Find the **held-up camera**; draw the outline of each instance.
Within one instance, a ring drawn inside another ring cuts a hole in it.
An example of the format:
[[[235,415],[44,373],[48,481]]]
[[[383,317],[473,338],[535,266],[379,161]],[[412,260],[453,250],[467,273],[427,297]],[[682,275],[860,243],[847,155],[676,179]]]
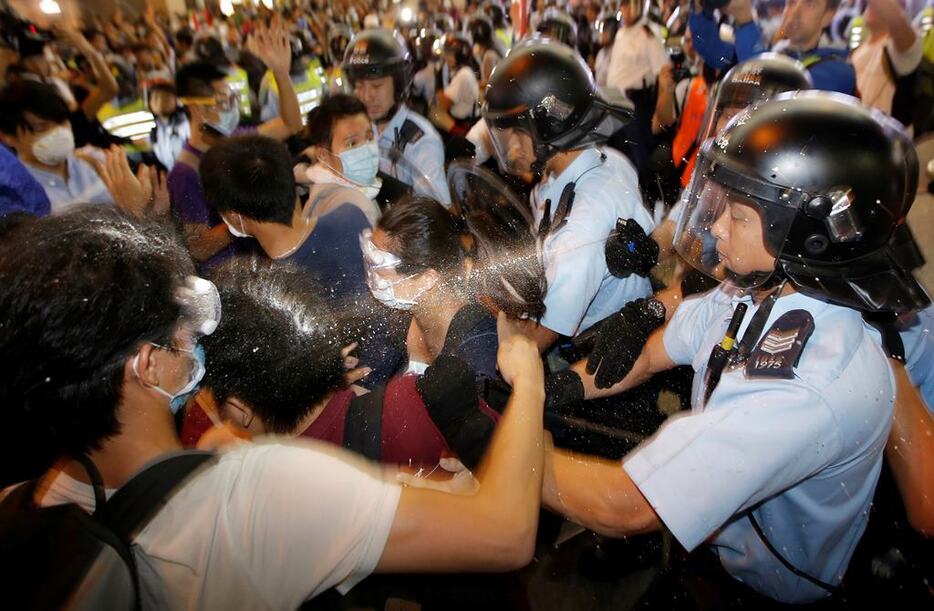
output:
[[[690,78],[691,75],[690,70],[686,63],[686,55],[682,46],[672,46],[668,48],[668,53],[672,66],[672,73],[674,82],[677,83],[686,78]]]

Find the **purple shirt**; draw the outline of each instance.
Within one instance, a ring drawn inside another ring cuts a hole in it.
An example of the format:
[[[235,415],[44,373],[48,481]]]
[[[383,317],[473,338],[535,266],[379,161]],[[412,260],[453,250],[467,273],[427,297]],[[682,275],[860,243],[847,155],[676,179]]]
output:
[[[167,186],[169,191],[172,213],[183,224],[205,224],[212,228],[222,222],[220,215],[207,201],[203,191],[199,175],[200,162],[204,153],[191,146],[190,142],[186,142],[182,148],[182,152],[167,177]],[[203,264],[206,267],[212,267],[236,254],[252,251],[254,247],[253,241],[235,239],[231,246],[220,251]],[[234,135],[247,135],[256,133],[256,127],[245,127],[236,129]]]

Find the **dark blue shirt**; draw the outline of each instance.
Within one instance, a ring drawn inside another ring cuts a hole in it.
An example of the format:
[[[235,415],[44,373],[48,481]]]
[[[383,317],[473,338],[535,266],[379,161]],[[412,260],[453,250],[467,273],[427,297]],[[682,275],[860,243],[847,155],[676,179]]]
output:
[[[702,57],[706,65],[718,69],[723,70],[760,54],[766,50],[762,43],[762,29],[755,21],[737,26],[734,30],[734,43],[723,41],[719,35],[719,25],[710,11],[693,12],[689,18],[693,44],[696,52]],[[788,51],[784,53],[803,63],[809,72],[815,89],[840,92],[849,95],[856,95],[856,77],[854,68],[847,62],[846,51],[828,48],[817,48],[804,52]]]
[[[363,258],[359,242],[359,234],[370,225],[362,211],[352,204],[343,204],[332,211],[320,217],[313,231],[296,252],[280,261],[297,265],[310,271],[320,281],[324,296],[338,299],[368,293],[363,266]]]
[[[453,318],[448,330],[442,352],[460,357],[472,368],[479,378],[497,379],[499,375],[496,368],[498,347],[497,322],[484,306],[477,304],[468,304],[460,309]]]

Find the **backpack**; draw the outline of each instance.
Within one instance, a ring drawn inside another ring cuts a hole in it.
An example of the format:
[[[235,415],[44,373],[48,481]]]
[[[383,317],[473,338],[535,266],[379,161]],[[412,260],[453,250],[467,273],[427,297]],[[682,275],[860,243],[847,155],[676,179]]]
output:
[[[40,508],[33,502],[39,479],[19,484],[0,502],[0,564],[4,567],[0,584],[6,609],[140,609],[137,569],[131,548],[133,538],[153,518],[185,480],[199,467],[217,458],[212,453],[191,451],[174,455],[144,469],[106,500],[101,476],[87,456],[77,458],[89,474],[95,493],[95,511],[91,515],[75,503]]]

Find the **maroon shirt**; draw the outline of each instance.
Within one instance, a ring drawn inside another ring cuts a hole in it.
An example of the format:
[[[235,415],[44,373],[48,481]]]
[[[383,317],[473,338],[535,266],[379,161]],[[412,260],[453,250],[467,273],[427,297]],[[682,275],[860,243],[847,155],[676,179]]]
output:
[[[434,467],[441,457],[454,455],[431,419],[416,388],[417,375],[404,375],[392,378],[387,384],[383,403],[381,463]],[[325,406],[321,413],[300,436],[319,440],[342,446],[347,412],[354,395],[350,389],[344,389],[335,393]],[[187,447],[193,447],[200,437],[212,424],[199,406],[193,403],[186,413],[181,436],[183,444]],[[481,400],[480,409],[495,422],[499,415]]]

